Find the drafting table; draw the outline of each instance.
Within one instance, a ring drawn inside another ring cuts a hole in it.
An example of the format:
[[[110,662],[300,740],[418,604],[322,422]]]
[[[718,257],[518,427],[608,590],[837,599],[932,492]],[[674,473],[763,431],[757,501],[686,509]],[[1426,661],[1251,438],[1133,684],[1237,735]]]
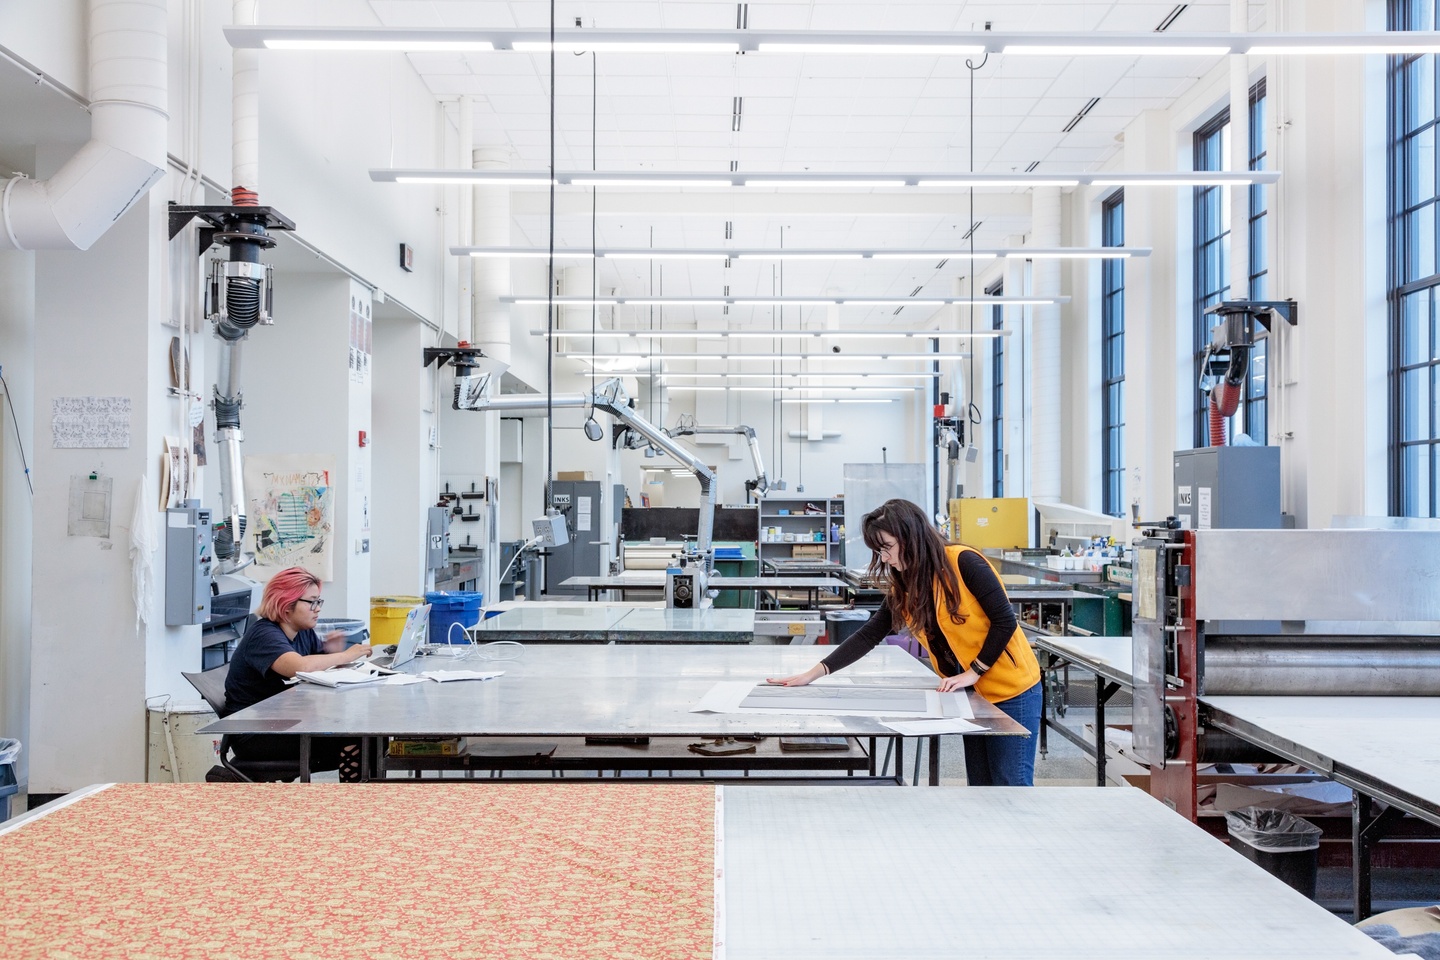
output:
[[[831,592],[838,598],[846,584],[838,579],[820,576],[804,576],[724,577],[712,575],[708,583],[709,589],[728,590],[755,590],[767,596],[778,608],[779,602],[775,592],[786,590],[806,591],[809,609],[818,609],[821,591]],[[591,600],[597,600],[606,592],[618,592],[623,600],[627,591],[663,591],[665,586],[665,572],[645,570],[606,576],[577,576],[566,579],[560,586],[572,588],[585,587]]]
[[[1395,956],[1139,790],[1048,787],[864,791],[826,787],[807,790],[780,787],[758,791],[723,790],[724,944],[728,960],[788,960],[976,958],[1065,958],[1069,960],[1170,960],[1388,958]]]
[[[1440,697],[1251,696],[1204,696],[1199,699],[1206,709],[1207,723],[1309,768],[1353,789],[1356,793],[1352,833],[1356,917],[1370,914],[1370,849],[1404,812],[1440,826]],[[1377,798],[1390,806],[1378,818],[1371,815],[1371,803]]]
[[[754,611],[738,609],[659,609],[618,605],[586,604],[558,606],[542,602],[505,611],[497,616],[485,619],[469,631],[477,642],[514,641],[525,643],[678,643],[682,644],[751,643],[754,637]]]
[[[505,670],[505,676],[485,682],[424,683],[402,686],[368,685],[341,691],[304,683],[207,726],[200,733],[284,733],[302,736],[302,767],[308,767],[309,738],[318,734],[372,739],[425,737],[554,738],[604,737],[709,738],[732,736],[833,736],[891,738],[898,736],[874,718],[845,716],[693,713],[692,709],[718,680],[753,680],[792,675],[813,666],[819,658],[814,647],[718,645],[541,645],[527,645],[520,660],[500,661],[421,658],[404,667],[407,672],[441,669]],[[936,676],[906,653],[884,644],[842,672],[846,679],[933,690]],[[976,722],[992,735],[1025,735],[1025,729],[974,693],[969,696]],[[939,737],[931,737],[930,782],[939,781]],[[628,769],[664,769],[663,765],[638,758]],[[898,762],[894,781],[903,779]]]
[[[86,789],[7,825],[0,837],[0,935],[16,960],[61,955],[111,960],[141,955],[325,956],[331,960],[360,960],[382,952],[419,960],[486,954],[522,960],[632,956],[729,960],[927,960],[963,956],[980,960],[1045,957],[1073,960],[1250,960],[1383,960],[1394,955],[1138,790],[959,788],[881,791],[830,787],[735,789],[696,784],[496,784],[483,791],[452,783],[435,785],[423,798],[390,785],[317,786],[297,784],[126,784]],[[396,802],[417,799],[405,829],[380,831],[374,825],[396,823]]]
[[[1096,675],[1094,743],[1088,744],[1077,734],[1057,721],[1052,724],[1049,718],[1049,683],[1043,686],[1046,703],[1042,703],[1042,727],[1041,750],[1045,749],[1046,732],[1052,725],[1057,732],[1089,753],[1095,761],[1097,786],[1106,786],[1105,706],[1117,691],[1133,689],[1132,665],[1133,646],[1132,637],[1060,637],[1034,632],[1029,638],[1045,656],[1042,671],[1051,672],[1065,664],[1072,664]]]

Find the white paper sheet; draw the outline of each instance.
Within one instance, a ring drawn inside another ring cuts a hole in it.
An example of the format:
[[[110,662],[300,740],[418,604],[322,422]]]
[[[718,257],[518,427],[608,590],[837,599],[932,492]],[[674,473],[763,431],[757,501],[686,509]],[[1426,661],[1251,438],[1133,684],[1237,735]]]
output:
[[[443,682],[472,680],[481,681],[493,679],[502,676],[504,671],[443,670],[442,670],[432,670],[422,672],[421,677],[438,682]]]
[[[932,689],[901,688],[859,684],[786,688],[747,681],[719,681],[705,694],[691,712],[785,715],[890,717],[918,719],[941,719],[947,716],[971,716],[965,694],[942,694]],[[757,706],[755,701],[773,699],[775,706]]]
[[[984,732],[985,728],[963,719],[953,718],[936,720],[894,721],[885,721],[881,724],[904,736],[930,736],[946,734],[958,734]]]

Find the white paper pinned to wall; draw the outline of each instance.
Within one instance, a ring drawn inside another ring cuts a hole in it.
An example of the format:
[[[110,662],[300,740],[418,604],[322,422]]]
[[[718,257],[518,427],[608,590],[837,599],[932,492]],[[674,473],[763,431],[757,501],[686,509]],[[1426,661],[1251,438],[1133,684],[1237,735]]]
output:
[[[127,397],[58,397],[52,399],[52,435],[54,448],[85,448],[124,449],[130,446],[132,400]]]

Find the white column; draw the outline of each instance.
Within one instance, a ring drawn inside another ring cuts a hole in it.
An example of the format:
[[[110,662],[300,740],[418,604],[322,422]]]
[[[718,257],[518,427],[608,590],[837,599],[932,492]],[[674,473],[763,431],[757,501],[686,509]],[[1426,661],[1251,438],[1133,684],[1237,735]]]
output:
[[[1032,467],[1029,496],[1040,501],[1059,501],[1061,497],[1063,424],[1061,385],[1063,343],[1062,312],[1058,305],[1033,307],[1030,367],[1030,452]],[[1061,196],[1058,188],[1036,188],[1032,195],[1033,210],[1031,242],[1038,247],[1061,246]],[[1058,297],[1061,293],[1061,263],[1052,259],[1032,260],[1032,293],[1038,297]]]

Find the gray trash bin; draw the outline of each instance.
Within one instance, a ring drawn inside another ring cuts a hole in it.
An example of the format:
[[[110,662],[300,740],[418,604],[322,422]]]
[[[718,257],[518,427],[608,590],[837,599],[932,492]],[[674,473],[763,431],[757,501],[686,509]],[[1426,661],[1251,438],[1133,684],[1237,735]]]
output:
[[[859,630],[870,617],[870,611],[861,609],[830,610],[825,614],[826,624],[826,642],[830,645],[837,645]]]
[[[1309,822],[1282,811],[1252,807],[1247,807],[1226,813],[1227,829],[1234,849],[1276,877],[1311,899],[1315,896],[1318,867],[1318,851],[1322,830]]]

